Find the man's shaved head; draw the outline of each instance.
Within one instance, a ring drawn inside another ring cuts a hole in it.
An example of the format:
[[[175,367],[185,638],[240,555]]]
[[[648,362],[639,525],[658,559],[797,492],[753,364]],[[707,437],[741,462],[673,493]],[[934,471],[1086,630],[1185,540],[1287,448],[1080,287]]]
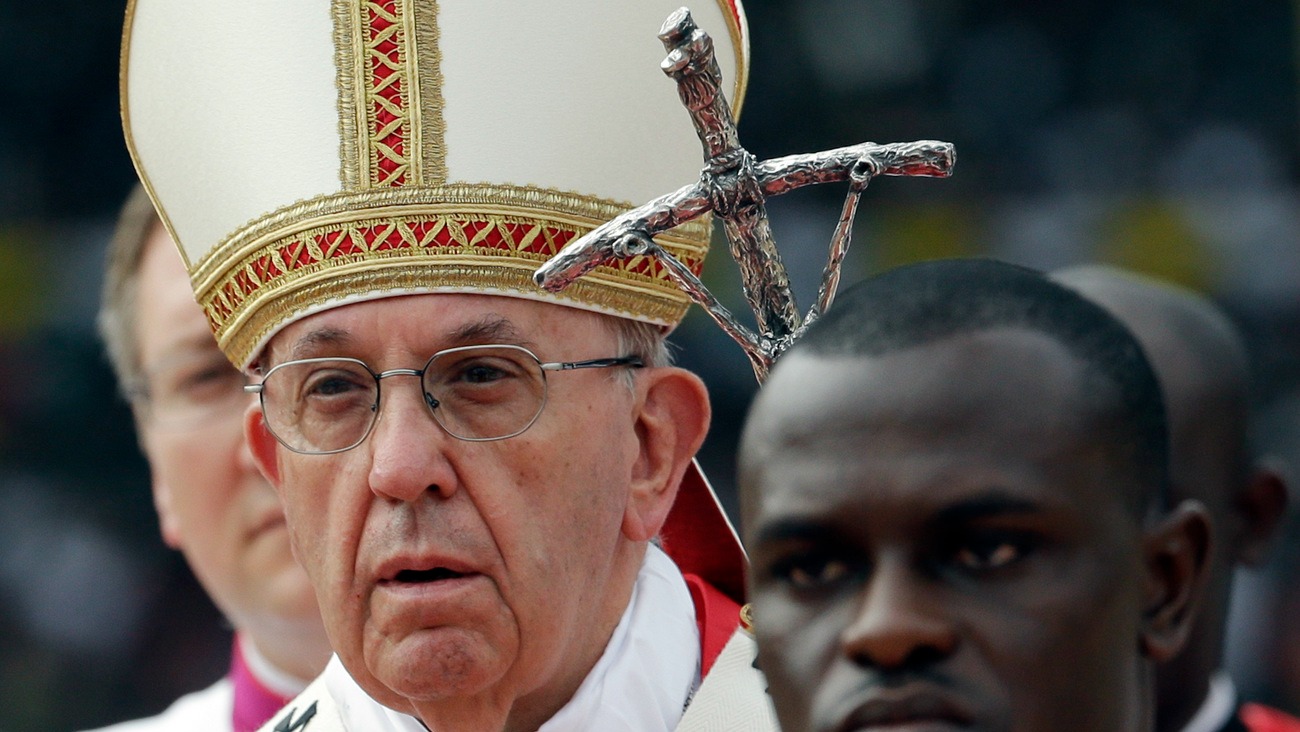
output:
[[[1200,615],[1183,653],[1160,669],[1158,730],[1180,730],[1201,705],[1211,676],[1220,669],[1233,570],[1236,564],[1252,564],[1261,559],[1285,506],[1285,486],[1277,473],[1257,465],[1249,440],[1250,365],[1242,338],[1226,314],[1208,299],[1189,290],[1112,267],[1089,265],[1060,270],[1051,277],[1104,307],[1121,320],[1139,340],[1161,383],[1170,428],[1170,487],[1174,500],[1194,499],[1206,505],[1214,529],[1211,572]]]
[[[1070,289],[1054,283],[1040,272],[994,260],[964,260],[932,261],[898,268],[871,279],[870,286],[849,288],[790,351],[820,355],[875,356],[956,335],[998,328],[1021,328],[1042,333],[1062,344],[1085,365],[1087,377],[1100,389],[1108,389],[1117,396],[1110,414],[1098,414],[1100,428],[1113,430],[1116,442],[1130,450],[1149,495],[1130,497],[1136,510],[1145,510],[1152,499],[1162,496],[1167,480],[1168,441],[1165,415],[1158,383],[1137,341],[1110,313]]]
[[[1121,320],[1138,339],[1157,374],[1163,390],[1173,453],[1178,457],[1170,467],[1176,497],[1202,500],[1212,512],[1225,502],[1222,480],[1212,487],[1196,477],[1208,470],[1238,481],[1244,477],[1250,462],[1247,438],[1249,364],[1243,342],[1226,315],[1211,302],[1189,290],[1107,266],[1087,265],[1055,272],[1051,277],[1099,304]]]

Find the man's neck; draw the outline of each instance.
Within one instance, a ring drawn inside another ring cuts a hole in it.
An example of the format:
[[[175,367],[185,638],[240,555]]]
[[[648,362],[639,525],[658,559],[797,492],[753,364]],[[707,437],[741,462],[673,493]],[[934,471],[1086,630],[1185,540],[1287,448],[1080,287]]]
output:
[[[256,681],[269,691],[283,697],[291,698],[301,692],[312,678],[304,678],[295,673],[276,664],[264,654],[255,639],[245,633],[236,633],[235,639],[236,651]]]

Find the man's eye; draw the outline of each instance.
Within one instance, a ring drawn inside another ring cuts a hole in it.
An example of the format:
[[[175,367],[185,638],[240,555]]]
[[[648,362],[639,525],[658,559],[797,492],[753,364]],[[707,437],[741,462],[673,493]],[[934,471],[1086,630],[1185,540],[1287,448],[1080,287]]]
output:
[[[848,579],[851,573],[849,562],[826,555],[811,555],[804,557],[792,558],[780,563],[772,569],[777,580],[785,583],[797,589],[810,590],[834,586]]]
[[[338,372],[324,372],[326,373],[315,374],[305,383],[303,391],[307,396],[320,397],[336,396],[359,390],[363,388],[354,375]]]
[[[197,367],[178,372],[160,380],[159,397],[165,399],[180,399],[190,402],[198,403],[212,401],[229,397],[232,392],[238,393],[245,380],[242,374],[224,363],[214,365]]]
[[[493,356],[477,356],[448,364],[442,376],[437,379],[440,383],[467,385],[487,385],[518,377],[523,369],[508,358]]]
[[[957,546],[953,558],[957,565],[965,569],[975,571],[989,571],[1006,567],[1022,559],[1030,549],[1029,542],[1025,537],[1015,537],[999,534],[994,536],[980,537],[971,537]]]
[[[238,373],[223,365],[218,365],[194,370],[184,375],[181,383],[188,388],[196,388],[216,382],[229,382],[234,380]]]
[[[469,383],[478,384],[492,383],[508,376],[503,370],[489,365],[480,363],[471,366],[463,370],[459,380]]]

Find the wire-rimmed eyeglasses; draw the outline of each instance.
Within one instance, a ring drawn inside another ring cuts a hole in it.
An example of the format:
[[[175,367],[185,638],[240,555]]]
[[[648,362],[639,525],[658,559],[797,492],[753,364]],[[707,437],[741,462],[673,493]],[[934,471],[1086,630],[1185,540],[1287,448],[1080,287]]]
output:
[[[270,369],[260,383],[245,385],[245,392],[258,393],[268,430],[289,450],[305,454],[329,454],[347,451],[362,443],[373,429],[379,415],[382,379],[404,375],[420,378],[422,398],[436,421],[450,436],[467,441],[493,441],[517,436],[532,426],[544,408],[547,396],[546,372],[626,366],[637,369],[645,365],[638,356],[544,363],[528,349],[513,345],[476,345],[445,349],[434,354],[421,369],[393,369],[376,373],[362,360],[338,357],[301,359],[282,363]]]

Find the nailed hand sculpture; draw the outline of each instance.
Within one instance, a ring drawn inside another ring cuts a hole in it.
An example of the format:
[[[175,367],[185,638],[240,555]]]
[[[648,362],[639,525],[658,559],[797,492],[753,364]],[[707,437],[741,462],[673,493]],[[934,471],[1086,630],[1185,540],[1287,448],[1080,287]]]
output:
[[[699,181],[653,200],[610,221],[566,246],[534,274],[534,281],[547,290],[558,291],[606,261],[640,255],[656,256],[669,274],[746,352],[760,382],[778,355],[833,301],[839,278],[840,267],[851,240],[851,229],[860,193],[874,176],[950,176],[955,156],[952,144],[933,141],[887,144],[865,143],[829,151],[758,161],[740,145],[730,106],[721,89],[721,73],[715,58],[712,39],[696,26],[688,9],[679,9],[666,20],[659,36],[669,53],[661,68],[678,83],[679,96],[691,115],[707,159]],[[851,185],[832,242],[816,305],[801,319],[768,223],[764,199],[807,185],[848,180]],[[710,293],[692,271],[654,242],[653,236],[710,211],[722,219],[731,254],[740,267],[745,296],[757,319],[757,334],[743,325]]]

